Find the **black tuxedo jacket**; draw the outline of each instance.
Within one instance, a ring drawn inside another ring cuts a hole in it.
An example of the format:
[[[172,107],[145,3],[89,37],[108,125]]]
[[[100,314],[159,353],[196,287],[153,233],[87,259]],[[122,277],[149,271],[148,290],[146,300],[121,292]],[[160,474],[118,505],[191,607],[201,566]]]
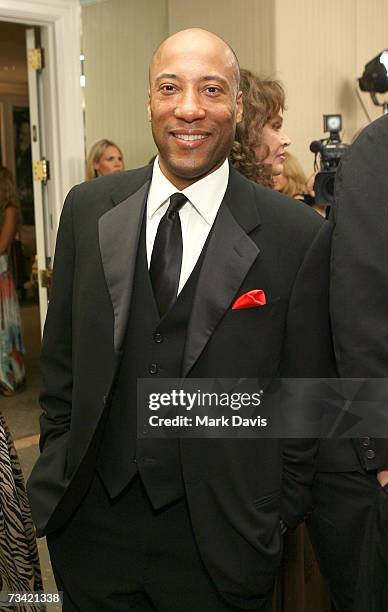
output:
[[[132,291],[132,283],[141,222],[153,168],[147,167],[83,183],[71,190],[64,205],[57,242],[52,289],[42,349],[43,390],[41,396],[41,455],[27,484],[33,514],[40,536],[62,526],[80,502],[92,478],[101,431],[121,356]],[[331,345],[328,321],[328,275],[330,228],[316,213],[298,202],[252,183],[231,168],[228,187],[213,228],[198,281],[188,329],[182,368],[183,376],[214,377],[312,377],[329,375]],[[270,440],[184,440],[180,442],[182,469],[193,526],[202,557],[221,593],[237,606],[241,598],[253,602],[258,593],[270,587],[280,554],[279,513],[292,526],[310,509],[310,488],[317,446],[313,440],[291,441],[284,450],[283,492],[280,500],[280,468]],[[252,289],[264,289],[268,304],[259,308],[231,310],[234,299]]]
[[[388,142],[388,116],[383,116],[368,126],[360,135],[342,160],[337,172],[335,202],[330,220],[334,225],[331,272],[331,309],[335,350],[340,377],[351,378],[388,379],[388,179],[387,164]],[[388,441],[382,438],[374,439],[369,437],[354,441],[360,463],[366,470],[374,470],[388,467]],[[388,389],[384,381],[375,380],[373,398],[370,394],[364,399],[388,403]],[[383,430],[388,432],[388,423]]]

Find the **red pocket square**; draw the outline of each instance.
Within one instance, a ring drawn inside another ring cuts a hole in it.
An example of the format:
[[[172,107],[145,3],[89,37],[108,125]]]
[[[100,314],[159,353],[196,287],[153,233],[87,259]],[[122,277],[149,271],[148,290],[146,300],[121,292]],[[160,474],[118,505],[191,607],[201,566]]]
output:
[[[252,308],[266,305],[266,299],[265,292],[261,289],[253,289],[236,299],[232,306],[232,309]]]

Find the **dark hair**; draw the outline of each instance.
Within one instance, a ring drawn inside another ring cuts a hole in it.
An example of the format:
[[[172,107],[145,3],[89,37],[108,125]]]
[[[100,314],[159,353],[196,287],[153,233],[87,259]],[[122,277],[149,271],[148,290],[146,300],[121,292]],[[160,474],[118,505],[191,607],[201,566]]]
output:
[[[270,119],[285,108],[285,93],[283,87],[278,81],[270,79],[261,79],[250,71],[245,69],[241,69],[240,76],[240,86],[243,96],[243,117],[241,122],[237,124],[235,138],[230,157],[232,165],[248,178],[267,187],[273,187],[271,168],[262,162],[268,155],[267,148],[263,142],[262,135],[263,128]],[[256,152],[259,147],[264,151],[258,161]]]

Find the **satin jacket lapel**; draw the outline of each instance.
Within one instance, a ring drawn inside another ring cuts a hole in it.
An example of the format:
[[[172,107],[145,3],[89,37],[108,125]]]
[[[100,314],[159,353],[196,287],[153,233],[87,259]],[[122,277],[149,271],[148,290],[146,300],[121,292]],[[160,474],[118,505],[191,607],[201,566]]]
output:
[[[137,251],[143,214],[146,203],[150,182],[146,181],[136,192],[122,200],[99,219],[99,242],[104,272],[114,311],[114,340],[115,354],[119,356],[129,314],[129,310]]]
[[[259,253],[259,248],[247,233],[259,225],[260,221],[251,185],[232,169],[228,188],[216,219],[209,242],[199,278],[188,330],[182,370],[182,376],[186,376],[201,354],[223,314],[229,308],[238,289]]]

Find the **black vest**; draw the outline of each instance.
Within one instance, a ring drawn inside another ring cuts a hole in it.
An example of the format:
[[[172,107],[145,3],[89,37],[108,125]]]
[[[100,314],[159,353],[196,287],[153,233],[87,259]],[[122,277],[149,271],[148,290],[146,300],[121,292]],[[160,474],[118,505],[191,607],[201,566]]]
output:
[[[144,217],[140,238],[135,273],[129,320],[123,346],[123,355],[97,463],[97,469],[111,498],[120,494],[138,472],[155,510],[183,496],[184,490],[181,468],[179,440],[156,440],[136,439],[137,412],[137,379],[158,376],[165,378],[180,378],[187,327],[200,269],[206,248],[205,246],[192,273],[169,312],[160,320],[154,297],[147,264],[145,240],[145,228],[146,222]]]

